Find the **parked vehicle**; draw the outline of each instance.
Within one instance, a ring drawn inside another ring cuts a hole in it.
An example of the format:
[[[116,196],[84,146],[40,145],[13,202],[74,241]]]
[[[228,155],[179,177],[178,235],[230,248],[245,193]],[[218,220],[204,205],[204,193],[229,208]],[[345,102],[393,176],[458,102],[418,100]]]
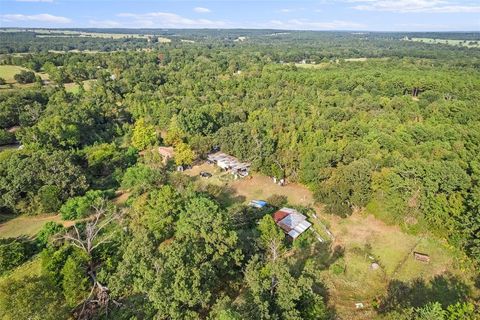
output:
[[[212,177],[212,174],[204,171],[201,171],[199,175],[204,178],[208,178]]]

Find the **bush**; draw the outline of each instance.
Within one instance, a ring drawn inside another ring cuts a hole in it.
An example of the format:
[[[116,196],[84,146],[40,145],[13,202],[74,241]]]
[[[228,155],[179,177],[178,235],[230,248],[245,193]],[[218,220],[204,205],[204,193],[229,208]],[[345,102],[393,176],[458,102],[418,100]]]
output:
[[[165,176],[162,171],[154,169],[142,164],[138,164],[134,166],[127,169],[124,175],[122,180],[121,185],[123,189],[130,190],[134,193],[142,193],[154,186],[162,184],[165,180]]]
[[[37,243],[41,246],[46,246],[50,237],[64,230],[64,227],[60,224],[52,221],[48,221],[39,232],[37,235],[36,240],[37,238]]]
[[[278,195],[277,194],[270,196],[266,201],[271,205],[278,208],[282,207],[286,205],[288,201],[287,197],[283,195]]]
[[[0,145],[3,145],[12,144],[16,142],[15,134],[6,130],[2,129],[0,129]]]
[[[29,257],[35,253],[35,246],[31,242],[27,241],[19,241],[16,239],[8,239],[0,241],[0,275],[1,275],[19,266],[25,262]]]
[[[0,77],[0,85],[5,85],[6,84],[6,80],[5,79]]]
[[[33,83],[35,80],[35,73],[31,71],[22,70],[19,74],[15,74],[14,77],[14,78],[18,83],[22,84]]]
[[[104,192],[99,190],[90,190],[83,196],[74,197],[69,199],[60,209],[62,219],[67,220],[73,220],[83,218],[91,214],[92,212],[92,206],[97,201],[104,196]]]
[[[88,287],[89,281],[86,275],[87,273],[87,257],[80,255],[71,255],[66,261],[61,273],[63,277],[62,285],[63,291],[66,301],[69,306],[73,307],[78,304],[78,302],[86,298],[88,294]]]
[[[37,195],[39,202],[40,206],[39,210],[43,213],[49,213],[57,211],[61,205],[61,201],[60,199],[61,195],[61,191],[59,187],[51,185],[46,185],[41,187],[38,191]]]
[[[343,273],[344,273],[346,268],[345,263],[343,259],[340,259],[335,262],[335,263],[331,265],[330,269],[334,275],[339,275]]]

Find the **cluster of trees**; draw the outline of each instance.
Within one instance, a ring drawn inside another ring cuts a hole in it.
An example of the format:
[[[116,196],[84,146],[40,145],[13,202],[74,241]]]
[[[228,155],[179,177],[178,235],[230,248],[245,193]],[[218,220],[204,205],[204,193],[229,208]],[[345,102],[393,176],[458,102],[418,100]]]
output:
[[[363,207],[389,223],[398,224],[411,232],[430,232],[445,238],[480,263],[480,200],[480,86],[477,53],[460,47],[456,57],[442,48],[433,52],[428,45],[396,41],[395,36],[297,32],[287,36],[266,36],[266,31],[248,31],[252,44],[233,42],[239,30],[197,44],[172,44],[154,51],[98,53],[45,53],[5,57],[3,62],[49,73],[53,85],[0,92],[0,142],[18,141],[23,148],[0,152],[0,210],[16,214],[61,212],[63,219],[86,219],[67,230],[51,223],[40,234],[34,251],[12,240],[0,245],[0,264],[6,273],[41,250],[42,275],[24,279],[11,279],[0,287],[0,315],[6,318],[24,318],[61,319],[72,313],[77,318],[91,318],[107,311],[119,319],[143,318],[194,319],[328,319],[334,315],[327,307],[317,272],[323,268],[315,256],[293,266],[284,253],[291,248],[266,211],[253,211],[222,201],[218,190],[202,189],[164,163],[155,148],[162,144],[174,147],[176,165],[188,165],[196,158],[202,158],[215,147],[252,163],[252,169],[267,175],[307,184],[329,213],[346,216]],[[469,311],[470,305],[446,308],[430,305],[396,312],[398,317],[427,319],[442,313],[444,318]],[[97,79],[91,88],[68,94],[62,83]],[[131,194],[125,208],[116,208],[108,199],[118,188]],[[389,59],[374,59],[361,62],[336,61],[335,57],[375,57],[389,52]],[[183,31],[179,36],[205,39],[211,31]],[[109,46],[123,47],[115,40],[85,39]],[[302,66],[288,63],[304,59],[322,64]],[[18,41],[18,46],[36,45],[27,41]],[[50,39],[41,48],[52,49]],[[284,198],[273,201],[283,206]]]
[[[23,70],[19,73],[14,75],[14,78],[18,83],[23,84],[32,83],[36,80],[35,73],[31,71]]]

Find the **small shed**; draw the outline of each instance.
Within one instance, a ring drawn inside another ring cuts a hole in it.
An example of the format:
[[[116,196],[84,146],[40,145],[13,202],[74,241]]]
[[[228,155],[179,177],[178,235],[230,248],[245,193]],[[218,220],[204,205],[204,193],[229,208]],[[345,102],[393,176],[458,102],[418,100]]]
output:
[[[273,218],[277,225],[288,235],[293,239],[295,239],[301,234],[311,227],[311,223],[307,221],[305,216],[294,209],[288,208],[282,208],[273,214]]]
[[[260,209],[265,207],[269,204],[265,201],[261,200],[252,200],[251,202],[250,200],[249,206],[252,207]]]

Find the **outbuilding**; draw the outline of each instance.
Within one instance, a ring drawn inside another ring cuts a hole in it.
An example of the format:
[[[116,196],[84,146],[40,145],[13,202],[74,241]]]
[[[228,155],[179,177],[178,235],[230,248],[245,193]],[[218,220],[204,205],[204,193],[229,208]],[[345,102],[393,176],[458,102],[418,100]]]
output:
[[[249,173],[250,164],[239,161],[238,159],[232,156],[220,152],[216,152],[207,156],[208,162],[215,164],[223,170],[227,171],[233,174],[237,177],[246,177]]]
[[[289,236],[293,239],[295,239],[301,234],[311,227],[311,223],[307,221],[307,218],[296,210],[291,208],[283,208],[272,214],[273,218],[277,225]]]
[[[252,200],[251,202],[250,200],[249,206],[252,207],[260,209],[265,207],[269,204],[265,201],[261,200]]]

